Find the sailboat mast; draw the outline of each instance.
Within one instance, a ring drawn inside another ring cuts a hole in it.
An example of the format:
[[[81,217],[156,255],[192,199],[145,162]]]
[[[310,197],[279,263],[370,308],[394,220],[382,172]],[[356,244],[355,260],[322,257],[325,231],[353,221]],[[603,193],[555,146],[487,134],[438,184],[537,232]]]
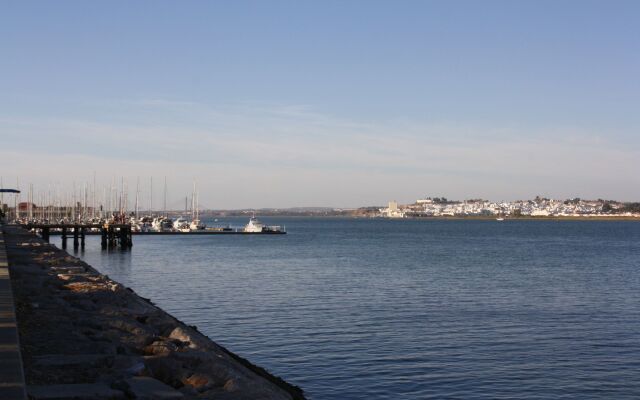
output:
[[[16,221],[19,217],[18,207],[19,199],[18,200],[20,193],[16,193],[14,197],[14,218]],[[20,178],[16,177],[16,188],[19,192],[20,188],[19,183],[19,179]]]
[[[27,214],[27,218],[30,222],[33,216],[32,210],[33,194],[33,184],[29,184],[29,190],[27,198],[27,209],[28,213]]]
[[[195,182],[194,180],[192,193],[191,200],[191,208],[192,220],[193,220],[197,219],[195,209]]]
[[[87,220],[89,216],[88,211],[89,185],[86,181],[85,183],[84,188],[84,200],[83,215],[83,219]]]
[[[119,217],[123,215],[124,203],[123,205],[124,199],[124,179],[125,178],[121,177],[121,183],[120,194],[118,197],[119,201],[118,208]]]
[[[92,209],[91,216],[92,214],[92,219],[95,219],[96,215],[96,173],[94,170],[93,178],[92,197]]]
[[[149,212],[150,216],[153,215],[153,177],[150,177],[150,195]]]
[[[139,176],[137,179],[136,186],[136,190],[135,209],[135,216],[136,220],[138,219],[139,215],[138,216],[139,210]]]

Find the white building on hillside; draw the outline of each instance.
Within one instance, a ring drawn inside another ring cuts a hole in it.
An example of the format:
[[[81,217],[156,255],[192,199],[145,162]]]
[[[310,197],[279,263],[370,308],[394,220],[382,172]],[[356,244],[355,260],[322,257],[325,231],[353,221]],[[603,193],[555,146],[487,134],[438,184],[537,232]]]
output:
[[[401,211],[398,207],[398,203],[394,200],[388,203],[388,207],[385,209],[381,209],[380,212],[381,212],[383,216],[390,218],[403,218],[405,213]]]

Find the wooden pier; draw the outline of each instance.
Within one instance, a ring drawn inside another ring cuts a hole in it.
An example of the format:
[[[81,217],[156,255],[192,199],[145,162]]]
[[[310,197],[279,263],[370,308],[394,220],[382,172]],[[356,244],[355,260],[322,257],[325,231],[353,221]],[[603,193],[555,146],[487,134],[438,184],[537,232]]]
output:
[[[32,230],[39,234],[48,243],[51,235],[58,235],[62,237],[62,248],[67,249],[67,239],[72,238],[74,250],[80,248],[84,249],[86,236],[90,235],[94,236],[101,235],[101,246],[103,249],[119,247],[127,249],[132,247],[132,235],[139,235],[151,236],[158,235],[162,236],[169,235],[179,236],[206,235],[282,235],[286,234],[286,230],[267,230],[260,232],[246,232],[240,228],[226,229],[209,229],[184,232],[176,231],[133,231],[131,224],[60,224],[28,223],[19,225],[28,230]]]
[[[74,249],[85,248],[85,238],[87,234],[101,235],[101,244],[102,248],[112,248],[119,247],[127,249],[132,247],[132,229],[130,224],[47,224],[37,223],[35,224],[22,224],[21,226],[28,230],[34,230],[39,233],[46,242],[48,243],[51,235],[60,234],[62,237],[62,248],[66,250],[67,244],[67,240],[70,235],[73,239],[73,243]]]
[[[239,228],[238,229],[222,230],[197,230],[185,232],[175,231],[136,231],[132,232],[132,235],[173,235],[177,236],[186,235],[247,235],[284,235],[288,232],[284,231],[273,231],[251,232],[247,232]]]

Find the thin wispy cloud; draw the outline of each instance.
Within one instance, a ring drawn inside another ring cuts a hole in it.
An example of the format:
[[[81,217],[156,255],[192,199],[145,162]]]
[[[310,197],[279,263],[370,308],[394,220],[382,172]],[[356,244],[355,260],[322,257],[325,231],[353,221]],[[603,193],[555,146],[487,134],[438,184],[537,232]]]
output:
[[[74,179],[74,167],[80,162],[101,176],[168,175],[177,191],[187,191],[192,177],[211,183],[216,192],[225,192],[224,207],[251,206],[320,205],[354,206],[372,203],[381,204],[391,196],[407,200],[429,193],[450,196],[482,196],[492,198],[526,197],[534,187],[542,193],[559,196],[600,194],[588,187],[587,182],[598,182],[605,187],[624,182],[639,183],[633,168],[640,154],[633,146],[625,148],[603,136],[561,127],[544,132],[517,132],[511,127],[405,120],[395,120],[372,123],[345,119],[322,113],[306,105],[251,105],[215,107],[195,102],[152,99],[119,102],[122,106],[112,123],[94,121],[83,118],[73,119],[0,117],[0,129],[6,133],[6,144],[1,151],[3,176],[24,175],[24,171],[33,170],[32,158],[45,159],[62,173],[61,181]],[[624,185],[609,195],[628,199],[638,195],[632,185]],[[272,203],[261,204],[265,197],[254,197],[265,192],[271,193]],[[247,189],[248,180],[254,189]]]

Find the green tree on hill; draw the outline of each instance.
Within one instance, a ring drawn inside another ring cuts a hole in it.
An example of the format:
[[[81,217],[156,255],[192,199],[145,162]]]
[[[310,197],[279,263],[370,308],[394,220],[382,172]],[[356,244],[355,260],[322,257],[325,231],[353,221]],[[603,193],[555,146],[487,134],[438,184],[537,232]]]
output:
[[[635,202],[631,203],[626,203],[622,209],[625,212],[640,213],[640,202]]]

